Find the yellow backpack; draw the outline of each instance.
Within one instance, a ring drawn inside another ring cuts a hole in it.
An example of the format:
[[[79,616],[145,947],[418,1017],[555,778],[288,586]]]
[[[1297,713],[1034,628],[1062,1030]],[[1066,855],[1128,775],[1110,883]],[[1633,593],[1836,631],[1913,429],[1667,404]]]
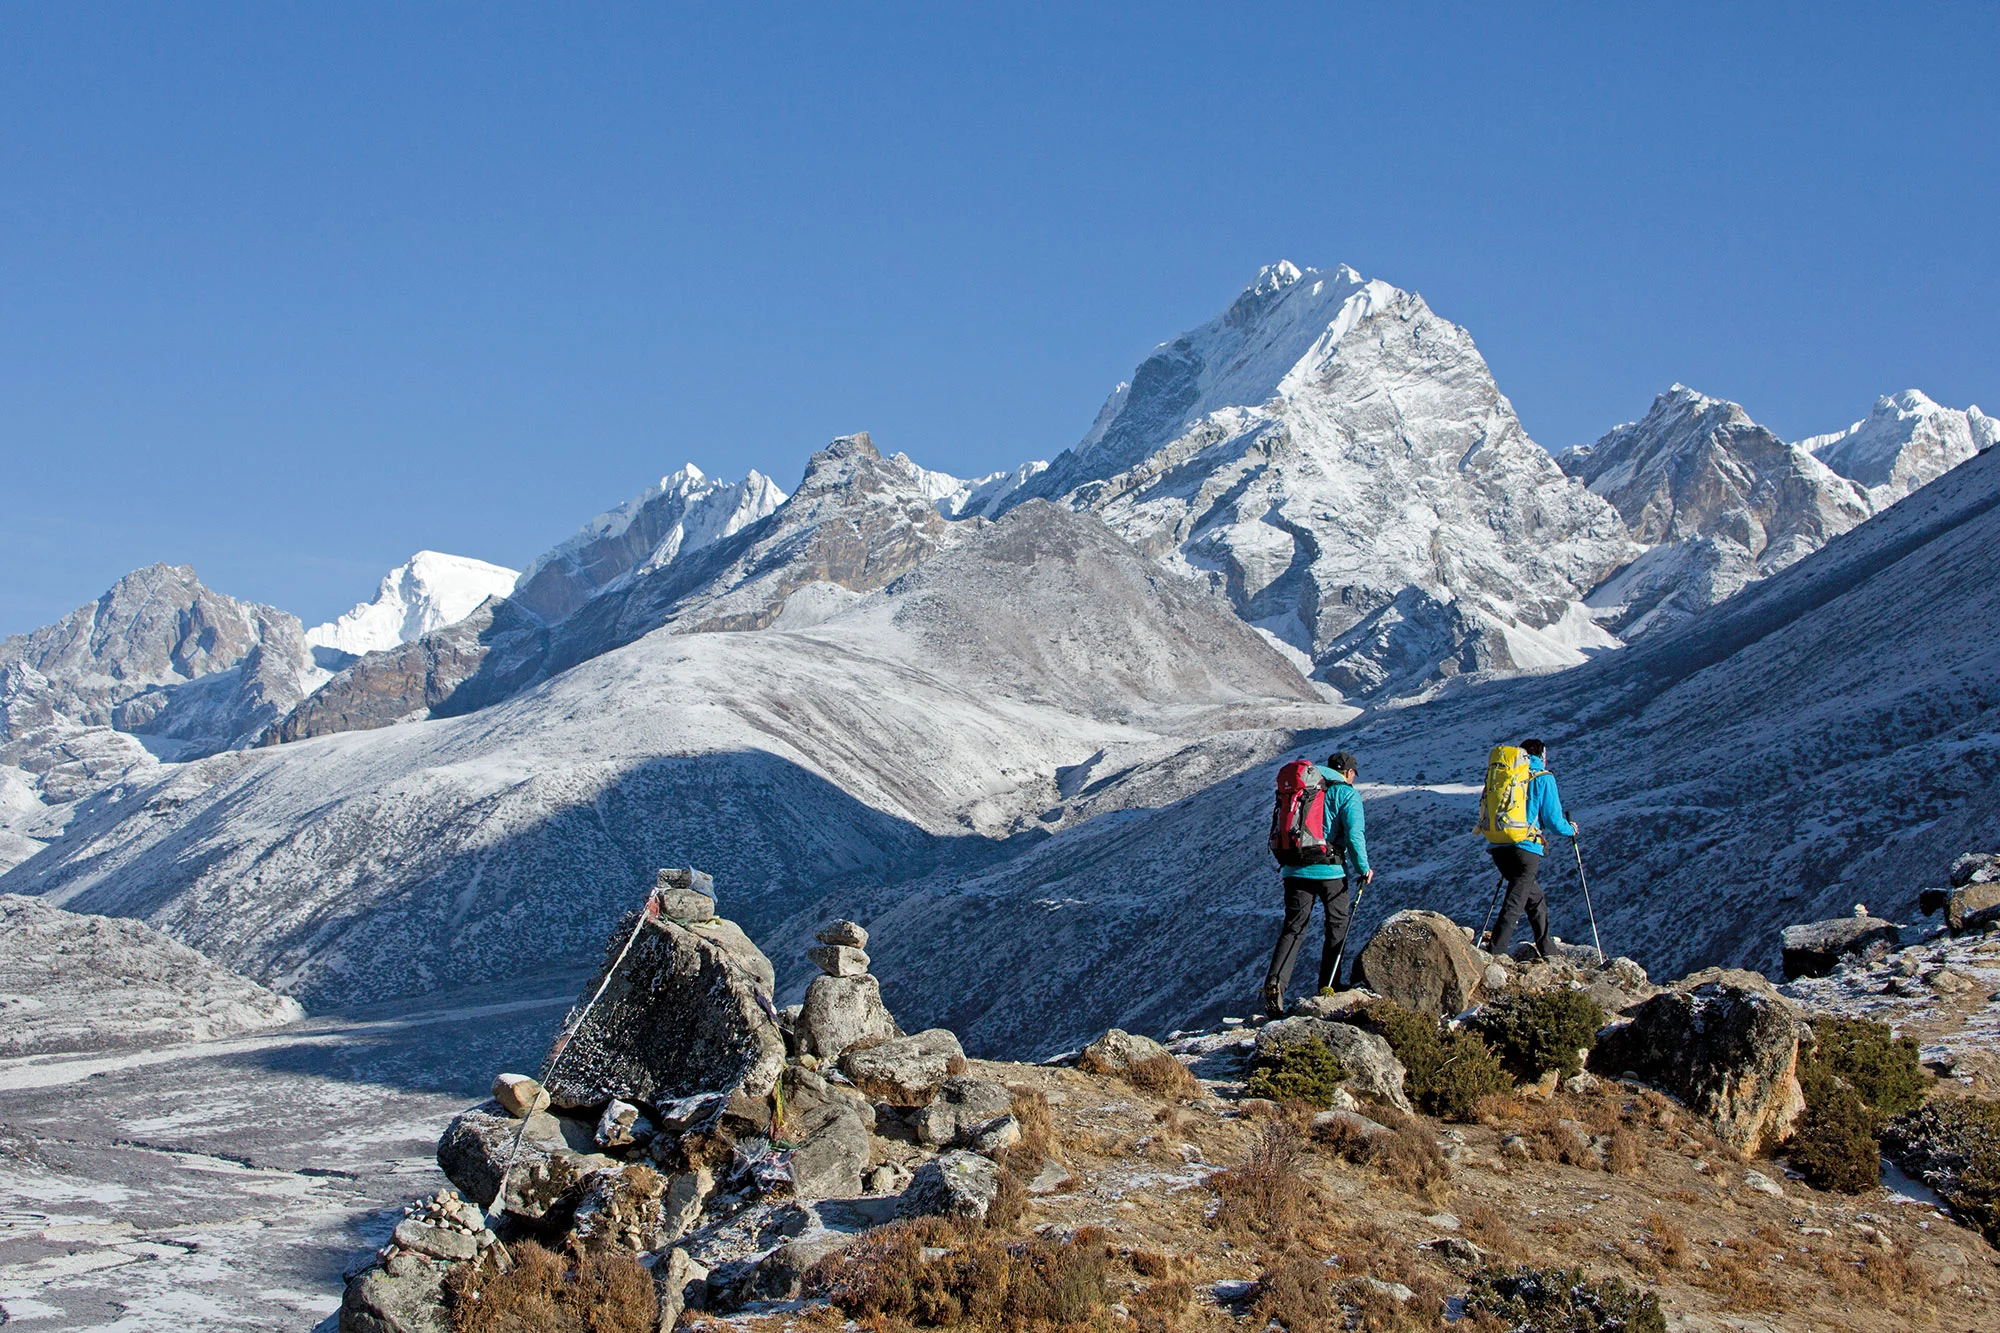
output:
[[[1493,844],[1510,845],[1541,840],[1540,830],[1528,823],[1527,808],[1529,791],[1533,777],[1527,752],[1517,746],[1501,745],[1493,748],[1490,754],[1476,831]]]

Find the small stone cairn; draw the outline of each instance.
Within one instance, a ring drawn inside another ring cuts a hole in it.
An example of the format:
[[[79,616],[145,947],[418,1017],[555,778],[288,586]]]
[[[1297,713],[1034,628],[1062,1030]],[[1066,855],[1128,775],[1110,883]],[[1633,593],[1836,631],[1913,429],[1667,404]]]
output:
[[[1023,1138],[1006,1085],[971,1074],[957,1036],[942,1027],[906,1035],[883,1002],[859,923],[833,921],[806,952],[819,971],[799,1005],[773,1005],[774,968],[738,926],[716,914],[713,881],[697,869],[662,869],[644,906],[610,931],[603,966],[582,991],[545,1058],[542,1078],[504,1071],[494,1079],[491,1099],[456,1116],[438,1143],[438,1163],[454,1186],[411,1208],[372,1265],[349,1280],[338,1325],[344,1333],[444,1333],[443,1282],[458,1265],[509,1265],[508,1245],[521,1238],[584,1251],[625,1250],[651,1269],[666,1329],[685,1307],[731,1310],[749,1301],[793,1299],[807,1267],[881,1222],[927,1214],[982,1218],[999,1192],[1002,1170],[994,1159]]]

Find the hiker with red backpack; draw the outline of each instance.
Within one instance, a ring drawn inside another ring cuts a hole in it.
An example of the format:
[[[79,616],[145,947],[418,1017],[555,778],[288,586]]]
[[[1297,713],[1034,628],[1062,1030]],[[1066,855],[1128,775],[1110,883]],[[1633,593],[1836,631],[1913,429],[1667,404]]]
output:
[[[1350,885],[1365,886],[1373,880],[1366,852],[1363,803],[1353,784],[1359,766],[1354,755],[1337,751],[1321,766],[1302,760],[1286,764],[1280,771],[1269,845],[1283,869],[1284,920],[1263,987],[1264,1010],[1273,1019],[1284,1014],[1284,995],[1316,901],[1323,907],[1323,941],[1317,986],[1322,992],[1336,983],[1350,919]]]
[[[1500,745],[1491,750],[1477,831],[1491,843],[1488,849],[1505,887],[1505,898],[1491,935],[1480,945],[1494,953],[1506,952],[1517,923],[1525,912],[1532,930],[1537,955],[1546,959],[1551,944],[1545,893],[1537,878],[1545,849],[1544,830],[1575,839],[1579,829],[1564,814],[1554,775],[1545,768],[1545,742],[1530,738],[1518,746]]]

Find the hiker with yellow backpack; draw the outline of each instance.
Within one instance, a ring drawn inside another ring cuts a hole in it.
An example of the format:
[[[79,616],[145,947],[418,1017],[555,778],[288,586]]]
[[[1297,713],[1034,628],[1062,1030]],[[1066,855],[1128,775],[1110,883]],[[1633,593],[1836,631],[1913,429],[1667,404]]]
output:
[[[1544,830],[1575,839],[1578,827],[1564,815],[1554,776],[1545,766],[1545,742],[1530,738],[1518,746],[1498,745],[1490,753],[1477,830],[1491,844],[1488,849],[1505,886],[1505,897],[1490,937],[1480,944],[1490,952],[1506,952],[1517,923],[1525,911],[1539,956],[1547,957],[1550,943],[1546,897],[1537,876],[1545,851]]]

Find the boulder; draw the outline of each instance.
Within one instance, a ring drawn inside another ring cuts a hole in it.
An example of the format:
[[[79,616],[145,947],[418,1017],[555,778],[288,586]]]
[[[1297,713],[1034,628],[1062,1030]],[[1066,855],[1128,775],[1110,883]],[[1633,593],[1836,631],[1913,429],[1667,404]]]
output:
[[[971,1150],[988,1157],[992,1157],[1021,1143],[1025,1136],[1020,1121],[1010,1113],[994,1120],[976,1130],[967,1145]]]
[[[671,1176],[663,1198],[661,1224],[663,1241],[676,1240],[694,1228],[715,1188],[713,1173],[706,1167],[699,1167],[691,1171]]]
[[[1313,1037],[1324,1043],[1348,1071],[1346,1085],[1362,1095],[1374,1097],[1408,1113],[1413,1113],[1405,1092],[1406,1071],[1385,1038],[1348,1024],[1303,1016],[1298,1016],[1267,1024],[1257,1032],[1256,1047],[1259,1056],[1271,1056],[1282,1045]]]
[[[658,870],[652,897],[661,916],[669,920],[682,923],[705,922],[716,918],[713,879],[704,872],[687,868]]]
[[[820,976],[809,985],[794,1031],[799,1052],[825,1062],[835,1061],[858,1043],[875,1043],[903,1036],[902,1031],[881,1000],[879,982],[871,975],[844,977]]]
[[[801,1295],[805,1273],[817,1262],[850,1246],[858,1237],[854,1234],[824,1231],[782,1244],[761,1260],[743,1295],[750,1299],[781,1301],[795,1300]]]
[[[1291,1011],[1294,1015],[1327,1019],[1339,1019],[1377,997],[1373,992],[1363,989],[1349,989],[1336,992],[1330,995],[1314,995],[1303,998],[1292,1006]]]
[[[341,1333],[449,1333],[450,1327],[443,1304],[442,1283],[450,1265],[407,1253],[398,1253],[387,1264],[366,1269],[347,1283],[336,1325]]]
[[[1165,1047],[1153,1039],[1114,1028],[1084,1048],[1077,1060],[1078,1067],[1086,1072],[1098,1074],[1119,1074],[1137,1064],[1169,1054]]]
[[[807,956],[825,975],[833,977],[854,977],[866,974],[870,960],[868,955],[860,949],[852,946],[823,944],[807,949]]]
[[[617,1164],[596,1152],[591,1127],[541,1112],[522,1120],[507,1115],[497,1102],[488,1101],[455,1117],[440,1137],[436,1154],[440,1169],[460,1192],[483,1208],[534,1218],[543,1216],[590,1171]],[[511,1155],[513,1166],[507,1177],[506,1200],[495,1198]]]
[[[538,1081],[528,1076],[512,1073],[503,1073],[496,1076],[491,1088],[491,1095],[510,1115],[522,1117],[547,1109],[549,1102],[547,1093]]]
[[[867,931],[855,922],[840,919],[818,932],[816,938],[821,944],[865,948],[869,937]]]
[[[896,1107],[925,1107],[949,1077],[963,1073],[967,1064],[956,1036],[946,1029],[930,1029],[911,1036],[899,1037],[862,1049],[849,1051],[840,1061],[840,1071],[869,1097]]]
[[[656,1329],[664,1333],[676,1326],[684,1309],[701,1307],[708,1270],[692,1259],[684,1249],[676,1248],[657,1258],[652,1269],[658,1312]]]
[[[916,1125],[917,1141],[930,1146],[947,1147],[969,1146],[979,1133],[999,1119],[1011,1115],[1013,1095],[1006,1086],[995,1081],[968,1075],[957,1075],[945,1079],[933,1099],[918,1115]]]
[[[1605,1031],[1590,1054],[1591,1069],[1615,1078],[1629,1071],[1709,1120],[1719,1137],[1746,1157],[1784,1139],[1805,1105],[1796,1075],[1800,1023],[1791,1007],[1760,974],[1732,969],[1709,969],[1693,975],[1635,1009],[1631,1021]]]
[[[1992,921],[2000,920],[2000,882],[1973,882],[1952,889],[1945,905],[1946,924],[1955,933],[1981,930]]]
[[[826,1082],[810,1070],[796,1069],[786,1072],[783,1120],[775,1129],[780,1137],[794,1144],[786,1161],[794,1197],[807,1201],[862,1193],[862,1173],[869,1165],[871,1154],[870,1129],[874,1113],[861,1099]]]
[[[1458,1014],[1473,1002],[1484,979],[1484,967],[1458,927],[1442,913],[1406,909],[1388,917],[1356,959],[1356,981],[1412,1010],[1441,1015]]]
[[[1878,946],[1890,950],[1900,947],[1900,931],[1897,925],[1878,917],[1851,916],[1788,926],[1781,931],[1783,973],[1786,979],[1824,976],[1832,972],[1843,956],[1863,954]]]
[[[927,1161],[917,1169],[898,1206],[899,1218],[938,1216],[984,1220],[999,1190],[1001,1170],[992,1160],[969,1151],[956,1150]]]
[[[451,1262],[470,1260],[477,1255],[478,1245],[474,1234],[454,1227],[432,1225],[414,1218],[407,1218],[395,1227],[391,1240],[395,1245],[435,1259]]]
[[[1967,853],[1957,858],[1950,869],[1949,882],[1953,888],[1961,888],[1974,883],[2000,883],[2000,853]]]
[[[1344,1132],[1369,1141],[1396,1139],[1395,1131],[1357,1112],[1339,1109],[1316,1112],[1311,1121],[1314,1130],[1329,1134]]]
[[[551,1048],[546,1086],[554,1107],[595,1111],[614,1098],[637,1103],[671,1102],[710,1092],[768,1094],[785,1062],[785,1046],[771,1005],[771,965],[733,923],[719,920],[690,924],[635,914],[624,919],[609,941],[604,965],[582,992],[576,1012],[583,1018]]]

